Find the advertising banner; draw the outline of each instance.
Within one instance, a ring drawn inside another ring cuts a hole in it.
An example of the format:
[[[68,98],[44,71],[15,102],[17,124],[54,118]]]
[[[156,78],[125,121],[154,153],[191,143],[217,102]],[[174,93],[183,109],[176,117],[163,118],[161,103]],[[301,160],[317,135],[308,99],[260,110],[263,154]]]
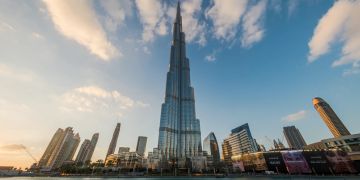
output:
[[[335,174],[344,173],[355,173],[357,172],[353,165],[353,163],[350,159],[346,152],[339,150],[330,150],[325,152],[326,157],[328,160],[331,166],[331,168],[334,172]]]
[[[272,171],[276,173],[288,173],[285,165],[284,161],[280,152],[264,152],[263,155],[266,161],[266,166],[267,164],[268,171]]]
[[[281,151],[281,153],[287,169],[290,174],[310,174],[311,172],[311,170],[306,160],[302,154],[302,151],[297,151],[293,150],[295,151]]]
[[[317,175],[326,174],[331,174],[330,165],[325,155],[325,151],[302,151],[303,155],[308,163],[313,173]]]

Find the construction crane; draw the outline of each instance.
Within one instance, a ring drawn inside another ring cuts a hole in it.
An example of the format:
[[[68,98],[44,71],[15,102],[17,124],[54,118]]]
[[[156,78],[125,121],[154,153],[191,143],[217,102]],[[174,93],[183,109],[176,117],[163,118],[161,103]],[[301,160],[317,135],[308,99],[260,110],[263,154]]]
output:
[[[265,138],[269,143],[269,147],[270,145],[269,150],[271,149],[275,149],[273,147],[273,142],[269,137],[265,136]]]
[[[27,146],[21,145],[24,150],[34,161],[34,163],[37,163],[37,160],[36,159],[30,152],[26,147]]]

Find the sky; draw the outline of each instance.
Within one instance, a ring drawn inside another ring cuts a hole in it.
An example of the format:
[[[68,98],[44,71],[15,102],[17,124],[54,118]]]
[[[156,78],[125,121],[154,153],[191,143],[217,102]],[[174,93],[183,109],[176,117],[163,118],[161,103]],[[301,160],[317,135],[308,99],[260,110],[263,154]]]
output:
[[[80,0],[76,1],[68,0],[1,0],[0,8],[0,164],[26,168],[35,161],[23,150],[24,146],[38,161],[57,128],[73,127],[75,132],[80,134],[81,142],[98,132],[100,136],[92,160],[103,159],[105,155],[117,122],[122,123],[117,146],[126,146],[134,150],[138,136],[148,136],[147,152],[157,146],[161,104],[164,100],[166,75],[169,63],[172,25],[177,1],[145,0]],[[283,126],[295,125],[300,131],[308,144],[333,137],[313,107],[311,98],[319,96],[329,103],[347,127],[351,133],[359,133],[360,63],[360,1],[323,1],[319,0],[303,1],[259,0],[255,1],[221,0],[180,0],[182,9],[183,25],[187,43],[187,55],[190,60],[192,86],[195,90],[196,112],[201,124],[202,139],[213,131],[220,145],[233,128],[248,122],[252,135],[261,144],[270,147],[269,139],[279,138],[286,144],[282,131]]]

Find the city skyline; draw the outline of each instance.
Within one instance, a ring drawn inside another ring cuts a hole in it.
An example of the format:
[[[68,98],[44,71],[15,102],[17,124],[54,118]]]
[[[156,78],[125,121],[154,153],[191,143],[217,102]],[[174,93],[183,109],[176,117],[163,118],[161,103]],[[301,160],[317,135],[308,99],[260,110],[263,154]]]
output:
[[[160,106],[164,99],[166,75],[168,66],[172,27],[177,1],[155,1],[149,4],[145,1],[70,2],[69,1],[2,1],[0,8],[0,46],[3,51],[0,55],[0,123],[0,164],[28,167],[33,161],[19,145],[25,145],[38,161],[58,127],[73,127],[83,140],[98,131],[100,135],[92,160],[104,158],[113,132],[114,124],[118,122],[122,124],[117,147],[124,146],[134,150],[137,138],[127,138],[142,135],[148,137],[147,152],[157,145],[159,124]],[[269,148],[265,135],[272,139],[282,139],[282,126],[296,125],[308,144],[333,136],[314,109],[310,99],[321,96],[328,102],[351,133],[359,133],[358,109],[360,85],[356,83],[360,80],[358,58],[353,52],[360,49],[354,42],[358,34],[346,33],[359,15],[353,10],[359,7],[359,2],[341,1],[294,2],[262,1],[206,1],[186,0],[181,2],[184,27],[188,46],[187,51],[191,66],[192,86],[196,88],[196,115],[201,121],[202,138],[210,132],[214,132],[220,144],[227,135],[230,129],[248,122],[254,139]],[[345,14],[337,23],[332,23],[332,14]],[[69,19],[80,18],[84,23],[64,22],[62,18]],[[332,27],[336,32],[329,32],[321,28],[322,24]],[[341,53],[344,48],[349,55],[354,55],[355,60]],[[92,36],[99,39],[96,43],[87,40]],[[339,27],[345,27],[344,32],[340,33]],[[343,41],[337,41],[335,37],[342,37]],[[353,48],[347,49],[349,44],[355,44]],[[66,12],[62,7],[70,7]],[[226,11],[221,8],[232,8]]]

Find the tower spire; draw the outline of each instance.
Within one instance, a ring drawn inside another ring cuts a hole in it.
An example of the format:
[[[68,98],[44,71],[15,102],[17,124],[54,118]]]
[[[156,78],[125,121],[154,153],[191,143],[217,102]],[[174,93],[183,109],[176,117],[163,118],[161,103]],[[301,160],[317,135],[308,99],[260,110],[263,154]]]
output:
[[[181,1],[178,1],[177,6],[177,12],[176,17],[176,21],[180,20],[181,15],[180,2]]]

